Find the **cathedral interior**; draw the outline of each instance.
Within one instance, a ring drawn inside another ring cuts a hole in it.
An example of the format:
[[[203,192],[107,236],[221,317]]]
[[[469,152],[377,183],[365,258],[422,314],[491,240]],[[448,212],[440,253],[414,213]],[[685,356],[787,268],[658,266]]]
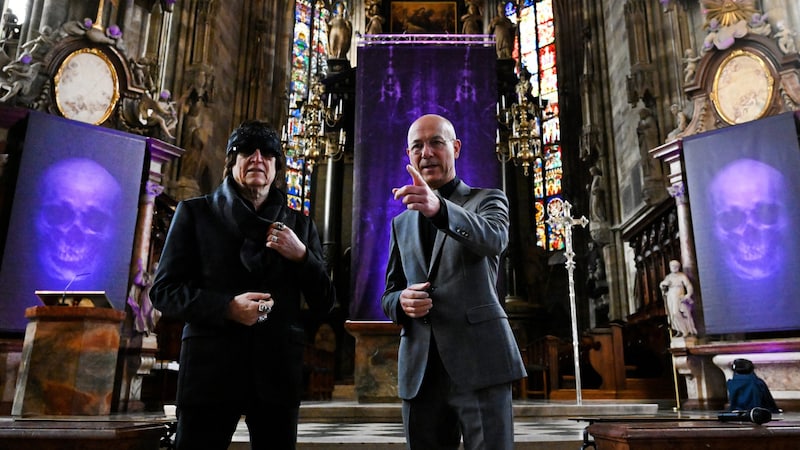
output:
[[[161,317],[146,297],[177,203],[210,192],[222,181],[228,133],[247,118],[265,121],[279,131],[287,163],[284,187],[291,207],[311,217],[319,230],[326,266],[336,289],[337,305],[327,317],[307,316],[306,400],[325,403],[345,394],[358,403],[395,401],[397,330],[380,311],[390,218],[399,212],[384,204],[392,188],[405,182],[405,134],[414,117],[427,112],[450,117],[465,147],[458,174],[470,184],[502,188],[510,202],[510,243],[502,258],[499,291],[529,374],[513,387],[517,401],[643,401],[682,411],[718,411],[730,404],[726,387],[735,358],[749,358],[770,387],[779,407],[788,412],[800,407],[800,289],[793,282],[800,265],[800,244],[792,231],[800,217],[793,205],[800,199],[798,128],[800,121],[800,6],[795,0],[426,0],[125,0],[5,0],[0,32],[0,237],[0,378],[2,415],[36,414],[46,399],[21,400],[19,390],[26,380],[34,330],[46,346],[47,324],[58,320],[30,309],[65,301],[66,291],[105,292],[108,298],[84,297],[118,340],[104,352],[115,360],[95,389],[106,389],[108,398],[88,414],[126,414],[161,410],[174,402],[182,324]],[[59,268],[47,253],[76,244],[92,255],[78,271]],[[72,195],[72,186],[81,178],[93,179],[97,190]],[[58,189],[36,185],[36,177],[58,180]],[[89,210],[102,212],[104,224],[88,223]]]

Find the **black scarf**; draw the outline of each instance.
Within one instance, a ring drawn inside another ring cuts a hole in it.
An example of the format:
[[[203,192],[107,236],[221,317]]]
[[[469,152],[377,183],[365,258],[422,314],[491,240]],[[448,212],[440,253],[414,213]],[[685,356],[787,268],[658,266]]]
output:
[[[249,272],[256,274],[264,273],[265,268],[277,258],[277,254],[273,250],[266,248],[267,233],[271,224],[277,221],[285,221],[286,215],[285,211],[286,199],[284,194],[276,188],[272,187],[264,204],[256,211],[251,203],[242,197],[232,177],[228,176],[210,198],[210,205],[215,214],[233,234],[244,238],[240,250],[240,259],[242,263]]]

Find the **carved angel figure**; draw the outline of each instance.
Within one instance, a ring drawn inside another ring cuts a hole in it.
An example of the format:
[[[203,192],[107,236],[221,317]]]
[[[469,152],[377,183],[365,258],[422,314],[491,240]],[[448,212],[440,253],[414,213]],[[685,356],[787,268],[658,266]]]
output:
[[[177,123],[177,114],[175,109],[174,102],[169,102],[170,94],[168,91],[163,91],[160,95],[158,100],[153,99],[146,93],[142,95],[138,107],[138,119],[142,125],[149,126],[154,126],[158,125],[165,134],[171,139],[176,138],[173,134]]]
[[[767,19],[767,14],[763,14],[755,13],[751,18],[748,24],[751,33],[760,35],[764,36],[768,36],[772,33],[772,28]]]
[[[37,55],[41,50],[41,54],[45,54],[60,37],[60,33],[58,31],[54,31],[51,27],[45,25],[40,28],[40,35],[36,38],[22,44],[21,48],[23,52],[32,55]]]
[[[689,120],[687,115],[676,103],[670,106],[670,110],[675,117],[675,124],[676,128],[669,132],[667,138],[667,142],[677,138],[680,134],[684,132],[688,126]]]
[[[797,50],[794,38],[795,33],[788,29],[783,22],[779,22],[776,26],[777,30],[775,34],[775,37],[777,40],[779,48],[786,54],[796,53]]]
[[[0,81],[0,91],[5,91],[5,94],[0,98],[0,102],[5,102],[19,94],[25,95],[29,93],[32,85],[43,63],[39,62],[31,64],[33,58],[28,54],[23,54],[19,59],[8,64],[2,68],[2,78]]]
[[[684,73],[684,83],[688,83],[694,78],[697,68],[697,64],[702,57],[697,56],[693,48],[687,48],[684,52],[685,56],[684,60],[685,64]]]

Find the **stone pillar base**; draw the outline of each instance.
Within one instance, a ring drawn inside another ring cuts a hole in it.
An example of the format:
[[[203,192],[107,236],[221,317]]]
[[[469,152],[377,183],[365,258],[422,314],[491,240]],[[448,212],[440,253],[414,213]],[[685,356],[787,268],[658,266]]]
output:
[[[345,322],[345,330],[356,338],[355,351],[355,359],[354,380],[356,396],[359,403],[394,402],[399,401],[397,386],[397,362],[399,342],[399,338],[401,327],[389,321],[349,321]]]

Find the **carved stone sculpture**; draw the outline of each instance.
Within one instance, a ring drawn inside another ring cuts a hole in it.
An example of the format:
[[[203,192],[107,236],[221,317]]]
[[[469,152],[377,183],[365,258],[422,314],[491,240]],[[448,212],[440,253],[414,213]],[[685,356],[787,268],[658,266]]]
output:
[[[651,110],[645,106],[638,110],[640,119],[637,128],[637,133],[638,137],[642,171],[645,178],[651,175],[653,163],[652,157],[648,154],[650,150],[658,145],[658,127],[654,116]]]
[[[503,3],[498,3],[497,8],[497,14],[490,23],[489,32],[494,34],[495,38],[497,55],[497,59],[507,59],[511,58],[514,44],[514,35],[515,29],[514,25],[511,21],[505,14],[505,8]]]
[[[336,4],[333,17],[328,23],[328,31],[329,57],[335,59],[346,59],[351,45],[352,27],[350,20],[348,20],[346,11],[342,2]]]
[[[367,10],[366,14],[367,20],[366,34],[381,34],[383,31],[383,23],[385,22],[385,18],[381,14],[379,1],[374,0],[367,3]]]
[[[687,48],[684,52],[685,56],[684,60],[685,64],[684,73],[684,83],[688,83],[694,78],[699,60],[702,58],[697,56],[693,48]]]
[[[4,66],[0,75],[0,92],[4,92],[0,98],[0,102],[6,102],[18,95],[26,95],[30,93],[32,85],[43,63],[39,62],[32,63],[32,57],[28,54],[23,54],[19,59]]]
[[[777,30],[775,34],[779,47],[784,54],[796,53],[797,51],[796,45],[794,39],[794,33],[786,27],[784,23],[780,22],[776,25]]]
[[[693,286],[687,275],[680,271],[681,266],[679,261],[672,259],[669,263],[670,272],[659,285],[665,298],[665,304],[669,318],[670,327],[675,331],[674,337],[680,337],[696,335],[697,333],[692,314],[694,302],[693,297]]]
[[[604,189],[602,173],[598,166],[593,166],[589,169],[592,176],[592,181],[588,188],[590,196],[590,217],[593,222],[603,222],[607,220],[604,204],[605,189]]]
[[[171,139],[175,138],[174,133],[177,121],[177,115],[174,103],[170,101],[170,95],[169,91],[163,91],[157,100],[152,99],[149,94],[145,93],[140,99],[138,107],[138,119],[141,124],[149,127],[158,126],[165,135]]]
[[[479,34],[482,32],[481,27],[481,20],[482,18],[478,4],[473,0],[465,0],[467,10],[466,14],[461,16],[462,24],[462,34]]]

